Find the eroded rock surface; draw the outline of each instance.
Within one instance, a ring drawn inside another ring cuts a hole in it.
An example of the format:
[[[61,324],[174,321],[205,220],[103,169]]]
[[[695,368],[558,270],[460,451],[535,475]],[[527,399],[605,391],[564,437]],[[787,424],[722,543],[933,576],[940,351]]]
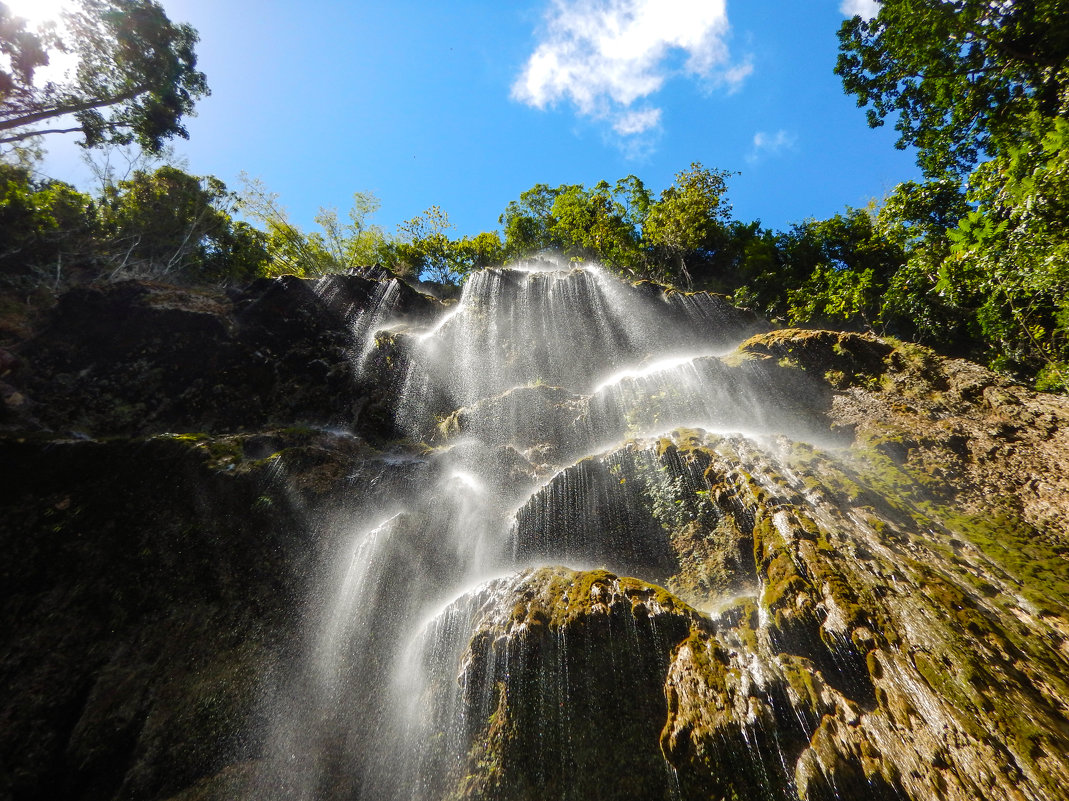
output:
[[[314,281],[289,277],[257,281],[244,289],[230,292],[189,290],[137,281],[76,288],[63,296],[40,331],[19,349],[19,366],[7,379],[18,392],[17,400],[7,399],[1,424],[24,429],[29,427],[66,434],[126,436],[169,432],[226,432],[298,424],[363,428],[370,435],[392,436],[383,388],[354,370],[354,358],[373,326],[387,318],[396,322],[426,320],[440,312],[441,304],[396,280],[378,281],[358,275],[336,275]]]
[[[0,440],[0,475],[5,497],[0,528],[5,558],[0,569],[0,614],[4,620],[0,667],[5,694],[0,712],[1,798],[166,798],[202,778],[261,752],[266,723],[259,701],[262,685],[293,656],[300,618],[294,614],[323,556],[323,543],[311,526],[305,510],[334,508],[350,488],[372,478],[351,475],[356,459],[372,474],[377,452],[351,439],[299,428],[233,436],[173,435],[97,441],[24,436]],[[374,480],[404,483],[411,478],[380,464]]]
[[[585,459],[559,472],[520,509],[513,537],[522,553],[559,554],[657,581],[706,616],[691,617],[660,645],[659,677],[667,703],[659,746],[674,779],[646,797],[895,798],[1063,798],[1069,748],[1066,622],[1069,611],[1066,529],[1069,408],[1063,398],[1036,395],[971,364],[938,358],[924,349],[833,332],[782,331],[747,340],[730,360],[760,372],[776,387],[797,386],[803,404],[825,421],[825,443],[807,445],[784,436],[753,439],[685,430]],[[569,652],[574,639],[559,610],[576,608],[567,591],[547,602],[540,580],[584,594],[585,582],[610,582],[605,607],[592,597],[589,612],[606,630],[635,631],[615,582],[633,582],[595,573],[564,579],[530,577],[514,594],[513,619],[489,622],[472,644],[512,670],[488,709],[468,777],[486,798],[554,796],[555,784],[536,785],[519,755],[528,753],[534,703],[508,688],[558,678],[522,673],[549,647],[558,672],[590,682],[589,645]],[[611,782],[600,782],[597,797],[615,797]],[[527,624],[515,623],[527,606],[537,609]]]
[[[995,799],[1043,801],[1068,797],[1069,751],[1069,402],[1035,394],[974,365],[871,336],[796,329],[757,334],[725,353],[695,346],[661,361],[643,350],[668,312],[700,345],[701,326],[726,324],[737,340],[764,327],[715,300],[617,284],[575,271],[530,275],[489,273],[456,307],[445,306],[383,275],[263,282],[225,295],[130,282],[71,292],[36,338],[2,355],[4,411],[0,450],[3,638],[0,642],[0,799],[424,798],[429,799]],[[594,342],[618,360],[598,373],[572,362],[552,373],[514,337],[473,355],[463,349],[534,307],[549,315],[557,306],[600,314]],[[642,326],[602,306],[633,291]]]

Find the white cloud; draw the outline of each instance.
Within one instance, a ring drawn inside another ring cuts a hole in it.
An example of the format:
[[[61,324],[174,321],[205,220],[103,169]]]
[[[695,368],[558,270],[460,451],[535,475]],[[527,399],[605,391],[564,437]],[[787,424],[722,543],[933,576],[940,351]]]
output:
[[[613,129],[622,136],[638,134],[657,127],[661,117],[661,110],[657,108],[645,108],[647,109],[625,111],[618,115],[613,124]]]
[[[679,73],[698,79],[710,86],[723,86],[735,91],[753,68],[749,63],[732,64],[726,41],[729,30],[725,0],[553,0],[544,35],[512,87],[512,98],[541,110],[563,100],[572,103],[581,115],[609,122],[615,133],[628,138],[655,130],[660,125],[661,109],[641,101],[659,92],[667,79]],[[673,67],[669,62],[672,57],[683,55],[683,64]]]
[[[794,150],[798,138],[785,130],[781,129],[774,134],[761,131],[755,133],[752,143],[752,147],[745,159],[752,164],[767,155],[776,155],[788,150]]]
[[[840,6],[840,10],[846,17],[860,16],[864,19],[872,19],[879,13],[879,0],[842,0]]]

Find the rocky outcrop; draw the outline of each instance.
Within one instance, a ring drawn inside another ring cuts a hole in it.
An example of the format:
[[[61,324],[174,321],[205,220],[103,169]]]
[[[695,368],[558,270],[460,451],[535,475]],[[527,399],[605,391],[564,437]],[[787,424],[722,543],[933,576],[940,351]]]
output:
[[[5,497],[0,532],[5,557],[0,572],[0,614],[4,621],[0,668],[5,693],[0,715],[3,798],[164,798],[261,750],[265,724],[258,706],[262,682],[292,655],[302,596],[322,557],[322,541],[315,536],[305,510],[340,504],[354,460],[373,460],[375,452],[349,438],[293,429],[242,436],[171,435],[98,441],[26,436],[0,440],[0,475]]]
[[[8,397],[0,425],[85,435],[134,436],[166,432],[232,432],[298,424],[357,428],[379,438],[393,436],[383,387],[356,374],[353,357],[373,324],[376,312],[392,320],[424,321],[440,311],[441,304],[395,280],[383,282],[356,275],[337,275],[313,281],[290,277],[259,281],[233,292],[198,291],[136,281],[76,288],[63,296],[40,331],[19,350],[19,368],[6,380],[19,391],[14,401]]]
[[[316,532],[331,510],[351,511],[369,483],[381,489],[408,485],[422,468],[418,453],[376,449],[393,436],[386,399],[373,371],[358,377],[354,364],[379,302],[391,320],[417,322],[438,313],[441,304],[395,281],[346,274],[313,281],[284,278],[229,292],[192,290],[137,281],[77,288],[63,296],[33,337],[4,355],[0,451],[0,539],[2,543],[0,679],[5,690],[0,716],[0,798],[165,798],[235,788],[248,778],[247,761],[262,754],[266,723],[262,701],[266,684],[283,677],[296,649],[310,580],[321,569],[325,539]]]
[[[488,619],[472,640],[468,671],[493,659],[499,689],[475,693],[472,708],[481,715],[460,797],[501,798],[556,797],[561,781],[599,798],[630,798],[623,767],[608,778],[586,764],[641,765],[648,798],[754,797],[824,799],[849,797],[1046,799],[1062,797],[1068,762],[1065,552],[1027,524],[997,512],[968,516],[946,511],[946,497],[900,473],[895,493],[883,495],[880,472],[902,468],[878,463],[860,470],[807,448],[764,451],[747,442],[688,436],[661,444],[661,467],[670,474],[677,459],[704,466],[707,489],[695,500],[689,485],[668,483],[669,509],[709,503],[705,511],[662,520],[679,566],[664,582],[675,591],[605,573],[535,575],[498,603],[513,615]],[[544,767],[538,746],[547,738],[577,761],[566,780]],[[578,688],[575,695],[531,695],[530,687]],[[583,733],[566,744],[551,739],[570,726]],[[589,698],[614,699],[617,692],[629,699],[590,709]],[[628,736],[598,737],[597,731],[624,729]],[[657,598],[654,614],[635,598]],[[663,758],[672,781],[653,766]],[[659,750],[647,729],[657,723]],[[680,597],[707,610],[695,613]],[[613,536],[599,540],[611,552]]]
[[[36,337],[2,355],[0,565],[0,767],[0,799],[386,798],[487,799],[996,799],[1042,801],[1067,797],[1069,757],[1069,404],[1061,397],[1038,395],[976,366],[875,336],[799,330],[761,332],[726,355],[627,365],[622,375],[592,376],[571,365],[559,375],[591,386],[550,387],[537,379],[448,407],[463,392],[446,383],[428,390],[430,416],[414,427],[399,420],[420,378],[450,370],[445,347],[412,355],[449,308],[386,276],[349,275],[314,281],[281,278],[223,294],[134,282],[78,289],[63,298]],[[640,293],[700,327],[719,314],[738,327],[761,327],[711,301],[645,286]],[[487,565],[459,546],[499,526],[508,541]],[[407,727],[386,724],[392,694],[405,700]],[[568,276],[539,278],[539,300],[568,288]],[[481,376],[472,356],[473,383],[495,387],[512,373]],[[323,576],[337,576],[341,595],[325,597]],[[717,425],[682,427],[689,414]],[[506,368],[523,360],[502,344]],[[489,296],[470,313],[490,318]],[[525,279],[487,277],[507,288]],[[403,439],[425,430],[429,445]],[[453,586],[461,571],[480,580]],[[416,621],[411,643],[397,640]]]
[[[671,779],[658,778],[642,797],[1049,799],[1064,797],[1069,748],[1069,639],[1069,552],[1064,518],[1069,500],[1063,463],[1069,450],[1069,410],[1063,398],[1037,395],[965,362],[941,359],[917,347],[833,332],[784,331],[749,339],[736,354],[782,386],[824,386],[822,407],[829,437],[824,447],[781,438],[763,441],[683,430],[586,460],[557,474],[517,514],[516,542],[656,580],[669,590],[604,573],[534,575],[497,604],[513,615],[488,619],[473,639],[469,665],[494,661],[500,689],[480,695],[482,727],[474,737],[462,798],[556,797],[559,778],[539,767],[536,738],[548,736],[535,710],[572,708],[572,698],[527,698],[521,688],[609,682],[598,694],[642,697],[629,673],[609,656],[620,641],[657,618],[626,600],[636,587],[665,599],[658,608],[696,609],[656,625],[660,638],[641,647],[657,666],[644,674],[645,695],[667,704],[646,709],[660,724],[659,747]],[[608,745],[588,731],[598,762],[627,765],[643,748],[623,738]],[[597,775],[585,794],[603,798],[631,797],[594,769],[577,767],[569,787]],[[596,721],[578,693],[578,718]],[[605,641],[595,647],[587,639],[600,627]],[[590,666],[592,652],[616,667]],[[628,703],[609,704],[627,719]],[[648,762],[642,776],[657,775]]]
[[[692,632],[706,627],[702,617],[659,587],[603,571],[575,572],[559,568],[546,568],[520,576],[476,622],[459,679],[466,704],[475,714],[467,760],[455,777],[452,797],[534,799],[568,795],[611,799],[664,797],[668,769],[659,743],[669,709],[663,686],[673,652]]]

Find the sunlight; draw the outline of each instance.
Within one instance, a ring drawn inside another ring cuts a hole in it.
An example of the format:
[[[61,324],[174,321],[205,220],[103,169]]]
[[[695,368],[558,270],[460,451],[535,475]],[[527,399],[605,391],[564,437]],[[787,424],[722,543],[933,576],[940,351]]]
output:
[[[28,29],[34,30],[49,22],[54,22],[61,33],[63,29],[60,18],[62,12],[74,9],[76,0],[0,0],[5,3],[13,16],[26,20]],[[77,63],[77,55],[72,52],[65,52],[51,47],[48,52],[49,64],[35,70],[33,80],[34,86],[41,87],[49,82],[61,82]]]
[[[26,19],[30,28],[35,28],[41,24],[50,21],[58,21],[60,13],[71,5],[70,0],[4,0],[10,11],[14,16]]]

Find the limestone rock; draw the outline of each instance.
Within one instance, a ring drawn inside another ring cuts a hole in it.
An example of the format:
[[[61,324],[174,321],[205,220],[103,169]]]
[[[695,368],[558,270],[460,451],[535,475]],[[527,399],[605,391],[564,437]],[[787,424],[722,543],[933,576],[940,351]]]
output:
[[[1069,767],[1069,402],[1029,391],[974,365],[871,335],[766,328],[714,300],[640,286],[633,310],[656,312],[631,339],[619,333],[627,314],[604,315],[599,346],[619,348],[604,377],[575,362],[561,365],[556,388],[518,370],[535,358],[505,339],[460,361],[483,394],[450,384],[450,346],[485,340],[500,292],[510,315],[557,303],[596,315],[605,279],[574,270],[532,276],[492,270],[479,278],[484,293],[460,310],[381,274],[264,281],[226,293],[131,282],[72,290],[32,338],[0,354],[0,548],[0,685],[0,801],[50,799],[401,798],[927,799],[1041,801],[1066,797]],[[682,350],[666,369],[641,351],[667,307],[687,345],[720,315],[736,338],[759,332],[725,356]],[[503,547],[482,563],[461,545],[500,530]],[[592,317],[576,316],[559,351],[569,352]],[[469,338],[425,346],[432,334],[452,326]],[[336,578],[338,598],[324,593],[324,577]],[[489,358],[500,360],[489,378],[478,372]]]

